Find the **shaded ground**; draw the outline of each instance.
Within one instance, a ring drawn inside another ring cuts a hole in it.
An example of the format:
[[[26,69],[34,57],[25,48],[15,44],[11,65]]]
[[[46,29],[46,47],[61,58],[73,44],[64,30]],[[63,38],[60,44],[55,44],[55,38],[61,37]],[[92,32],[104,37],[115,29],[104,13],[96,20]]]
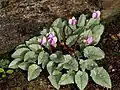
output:
[[[44,76],[45,73],[44,72],[40,75],[41,76],[36,79],[30,82],[28,82],[26,78],[27,78],[25,72],[19,71],[21,72],[15,73],[7,78],[8,79],[2,80],[0,82],[0,90],[57,90],[52,87],[54,86],[50,86],[52,85],[48,82],[47,76]],[[70,90],[71,90],[73,89],[69,86],[64,86],[66,87],[61,87],[61,89],[59,90],[67,90],[65,89]]]
[[[110,23],[106,25],[106,30],[103,36],[103,40],[101,40],[101,44],[100,42],[101,47],[106,53],[106,59],[105,57],[106,61],[107,66],[108,65],[107,67],[111,77],[113,85],[113,89],[111,90],[120,90],[120,76],[119,78],[120,74],[120,13],[116,18],[115,20],[114,20]]]

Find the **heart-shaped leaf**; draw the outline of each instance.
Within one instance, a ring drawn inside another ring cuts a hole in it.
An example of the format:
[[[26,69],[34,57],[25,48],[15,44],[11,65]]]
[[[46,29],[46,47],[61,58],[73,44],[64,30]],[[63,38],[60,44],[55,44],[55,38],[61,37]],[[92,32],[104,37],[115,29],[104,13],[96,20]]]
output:
[[[64,55],[64,59],[65,59],[64,63],[68,63],[72,58],[72,56],[70,55]]]
[[[64,36],[63,38],[63,29],[56,27],[54,27],[52,28],[55,33],[55,34],[57,37],[59,41],[63,40]]]
[[[104,30],[104,26],[100,24],[101,25],[97,25],[92,29],[93,35],[97,35],[101,36],[102,35]]]
[[[71,35],[73,36],[69,36],[66,41],[66,44],[70,46],[74,45],[77,39],[77,36],[79,35]]]
[[[28,47],[30,44],[39,44],[38,39],[37,37],[32,37],[34,38],[28,39],[30,40],[25,42]]]
[[[44,69],[47,64],[48,64],[49,60],[49,55],[46,51],[46,53],[44,53],[44,55],[42,63],[42,68]]]
[[[85,25],[86,20],[86,16],[83,14],[81,15],[79,16],[81,17],[79,17],[77,26],[80,27]]]
[[[95,45],[99,43],[101,36],[97,35],[94,35],[92,36],[93,40],[93,44]]]
[[[63,63],[59,63],[57,67],[55,68],[60,71],[63,69]]]
[[[104,58],[105,56],[105,54],[99,47],[89,46],[85,48],[84,51],[84,56],[88,58],[88,59],[99,60]]]
[[[74,76],[69,74],[63,74],[61,78],[60,79],[59,83],[60,85],[64,85],[74,83]]]
[[[56,63],[60,63],[64,62],[64,58],[61,51],[56,51],[56,53],[51,54],[50,57],[51,60]]]
[[[63,24],[62,25],[62,20],[63,19],[59,18],[57,19],[53,22],[52,26],[61,28]]]
[[[73,34],[74,35],[78,35],[84,32],[84,31],[83,27],[80,27],[74,31]]]
[[[72,29],[71,31],[70,27],[66,26],[65,29],[65,35],[68,36],[72,34]]]
[[[53,86],[57,89],[61,88],[60,87],[60,85],[58,83],[62,75],[62,73],[56,70],[51,74],[53,75],[49,75],[48,78]]]
[[[86,86],[88,82],[88,74],[86,72],[78,71],[75,76],[75,82],[80,90],[84,90],[84,89]]]
[[[54,70],[52,74],[53,75],[56,77],[56,81],[59,82],[60,79],[62,75],[62,74],[63,73],[58,70]]]
[[[33,51],[37,53],[42,50],[42,47],[38,44],[30,44],[28,47]]]
[[[56,80],[56,77],[53,75],[49,75],[48,78],[53,86],[57,89],[61,88],[60,87],[60,86]]]
[[[44,29],[39,33],[42,35],[46,35],[48,33],[48,29]]]
[[[69,26],[73,32],[74,31],[77,29],[76,25],[69,25]]]
[[[90,70],[91,70],[96,67],[98,66],[96,62],[91,59],[88,59],[84,60],[80,59],[80,63],[79,61],[81,69],[84,71],[85,69]]]
[[[32,60],[36,58],[38,56],[34,53],[36,52],[30,51],[26,53],[24,57],[24,61],[27,61],[31,59]]]
[[[30,81],[34,79],[40,75],[40,73],[42,70],[38,65],[34,64],[33,64],[29,66],[28,71],[28,81]]]
[[[38,64],[42,64],[44,55],[46,53],[43,51],[39,53],[38,58]]]
[[[111,88],[112,84],[111,86],[111,81],[109,75],[106,70],[102,67],[97,67],[92,70],[91,71],[91,75],[90,75],[95,82],[100,85],[104,87]]]
[[[94,19],[92,18],[87,22],[86,27],[86,28],[90,28],[95,26],[99,24],[100,23],[98,19]]]
[[[47,70],[49,73],[51,75],[53,71],[54,71],[56,67],[54,62],[52,61],[50,61],[47,65]]]
[[[28,70],[28,68],[30,64],[27,62],[23,62],[21,63],[17,66],[23,70]]]
[[[78,69],[78,64],[77,60],[69,55],[65,55],[64,57],[66,62],[64,63],[63,68],[68,69],[74,70],[77,71]],[[69,59],[69,57],[70,57],[70,58]],[[66,61],[66,59],[67,59],[67,60]]]
[[[21,59],[19,58],[14,59],[9,65],[9,68],[15,69],[18,68],[18,64],[20,63]]]
[[[21,44],[19,45],[14,49],[16,50],[22,48],[26,48],[26,45],[25,44]]]
[[[80,36],[85,37],[91,37],[92,36],[92,32],[89,28],[89,30],[85,30],[84,32],[80,34]]]
[[[11,57],[14,58],[23,58],[25,54],[26,53],[30,50],[27,48],[21,48],[19,49],[18,49],[13,53]]]

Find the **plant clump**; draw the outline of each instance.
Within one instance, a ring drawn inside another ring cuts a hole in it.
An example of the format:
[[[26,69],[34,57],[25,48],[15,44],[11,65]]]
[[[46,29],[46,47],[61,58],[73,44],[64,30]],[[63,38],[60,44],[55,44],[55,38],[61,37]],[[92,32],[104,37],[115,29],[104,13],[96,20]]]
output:
[[[63,20],[60,18],[56,19],[52,24],[50,28],[46,29],[44,29],[40,32],[40,36],[36,36],[30,39],[23,44],[20,45],[15,48],[15,52],[11,55],[14,60],[10,63],[9,68],[15,69],[18,68],[25,70],[28,72],[28,81],[30,81],[38,77],[42,71],[42,70],[46,68],[49,74],[48,78],[53,86],[57,89],[59,89],[61,84],[62,85],[71,84],[76,84],[80,90],[83,90],[86,86],[88,82],[88,77],[92,77],[93,81],[98,84],[102,86],[107,88],[111,88],[111,81],[109,75],[105,69],[97,64],[97,61],[101,60],[105,57],[105,53],[98,47],[94,46],[99,42],[104,30],[104,26],[100,23],[100,19],[98,18],[98,14],[101,14],[97,11],[93,13],[92,17],[93,18],[87,19],[86,15],[82,14],[79,18],[78,20],[74,17],[70,18],[68,22]]]

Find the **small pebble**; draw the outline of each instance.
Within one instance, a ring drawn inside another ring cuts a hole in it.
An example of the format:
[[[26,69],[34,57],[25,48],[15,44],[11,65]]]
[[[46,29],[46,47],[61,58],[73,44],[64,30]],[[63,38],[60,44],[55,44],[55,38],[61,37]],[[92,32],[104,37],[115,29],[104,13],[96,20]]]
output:
[[[116,71],[114,70],[116,69],[112,69],[112,72]]]

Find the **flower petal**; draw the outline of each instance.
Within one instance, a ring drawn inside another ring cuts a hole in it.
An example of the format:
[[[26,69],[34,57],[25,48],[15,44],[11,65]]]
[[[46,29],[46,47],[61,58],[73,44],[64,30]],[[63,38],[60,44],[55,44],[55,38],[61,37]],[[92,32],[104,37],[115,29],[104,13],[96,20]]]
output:
[[[93,40],[92,37],[89,37],[87,40],[87,44],[91,44]]]
[[[53,33],[49,33],[48,35],[48,39],[55,37],[54,36],[54,34]]]
[[[94,10],[93,14],[92,12],[92,18],[96,19],[100,19],[101,12],[99,10],[97,11]]]
[[[97,17],[97,13],[95,12],[93,12],[92,17],[93,18],[95,19]]]
[[[77,21],[75,17],[73,15],[72,19],[69,19],[69,24],[71,25],[75,25]]]
[[[43,43],[46,43],[47,41],[46,37],[44,35],[43,39]]]
[[[57,40],[57,37],[53,37],[53,40],[56,44]]]
[[[42,37],[39,41],[41,45],[45,44],[47,41],[46,37],[44,37],[46,36]]]
[[[96,11],[97,15],[97,18],[99,18],[101,14],[101,12],[100,11]]]
[[[77,20],[76,19],[72,21],[72,25],[76,25]]]
[[[69,24],[72,25],[72,19],[69,19]]]
[[[84,43],[88,45],[92,43],[93,42],[93,38],[91,37],[86,38],[88,39],[83,40]]]
[[[74,16],[73,15],[72,20],[76,20]]]

